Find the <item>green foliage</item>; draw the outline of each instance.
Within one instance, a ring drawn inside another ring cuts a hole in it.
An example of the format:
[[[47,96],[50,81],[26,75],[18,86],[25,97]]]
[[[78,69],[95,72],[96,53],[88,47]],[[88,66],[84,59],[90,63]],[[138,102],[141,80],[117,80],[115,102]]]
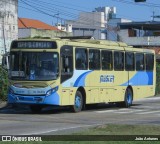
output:
[[[0,66],[0,101],[6,101],[7,99],[8,85],[8,75],[7,71],[2,68],[2,66]]]
[[[156,94],[160,94],[160,63],[157,63],[156,68]]]

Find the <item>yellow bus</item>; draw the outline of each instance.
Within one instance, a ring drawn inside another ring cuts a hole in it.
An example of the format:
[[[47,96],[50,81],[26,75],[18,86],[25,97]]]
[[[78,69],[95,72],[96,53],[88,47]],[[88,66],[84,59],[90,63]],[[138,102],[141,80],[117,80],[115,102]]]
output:
[[[74,112],[80,112],[87,104],[108,103],[115,103],[123,107],[129,107],[132,105],[132,101],[137,99],[156,95],[155,94],[156,71],[155,54],[154,50],[135,48],[128,46],[124,43],[104,40],[80,39],[60,39],[28,39],[16,40],[12,42],[10,52],[10,59],[9,66],[10,64],[9,75],[10,83],[8,95],[8,103],[13,104],[21,104],[28,105],[33,112],[40,112],[43,107],[52,105],[53,106],[70,106]]]

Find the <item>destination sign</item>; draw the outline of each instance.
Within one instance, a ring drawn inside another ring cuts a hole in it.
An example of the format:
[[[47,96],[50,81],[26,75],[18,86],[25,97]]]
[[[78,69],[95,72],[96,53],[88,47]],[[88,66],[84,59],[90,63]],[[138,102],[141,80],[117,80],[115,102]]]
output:
[[[26,49],[24,48],[29,49],[56,49],[57,47],[57,46],[56,42],[48,41],[13,41],[12,44],[11,48],[17,49],[15,48],[20,49],[18,48],[22,49]]]

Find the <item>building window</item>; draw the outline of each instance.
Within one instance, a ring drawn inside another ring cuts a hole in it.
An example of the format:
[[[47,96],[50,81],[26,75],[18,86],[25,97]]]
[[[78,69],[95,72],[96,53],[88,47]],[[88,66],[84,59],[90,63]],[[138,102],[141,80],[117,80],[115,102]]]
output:
[[[140,53],[136,53],[136,70],[139,71],[143,71],[144,69],[144,54]]]
[[[90,49],[89,52],[89,69],[94,70],[99,70],[100,68],[100,50],[98,50]]]
[[[101,53],[102,69],[103,70],[112,70],[113,68],[113,64],[112,51],[102,50]]]
[[[124,69],[124,52],[114,52],[114,69],[116,70],[123,71]]]

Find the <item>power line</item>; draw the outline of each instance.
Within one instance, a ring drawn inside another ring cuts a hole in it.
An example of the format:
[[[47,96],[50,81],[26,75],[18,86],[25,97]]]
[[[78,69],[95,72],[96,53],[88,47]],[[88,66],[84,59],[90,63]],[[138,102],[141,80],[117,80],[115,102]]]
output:
[[[38,7],[34,5],[28,4],[29,3],[22,1],[24,0],[20,0],[23,2],[27,5],[28,5],[33,8],[36,9],[36,10],[48,15],[49,14],[49,16],[53,16],[52,15],[43,11],[41,10],[43,9],[51,12],[55,12],[55,10],[45,6],[45,7],[41,5],[39,6],[41,7]],[[88,21],[86,22],[91,22],[88,20],[92,20],[94,19],[89,19],[85,17],[82,17],[81,20],[85,21],[84,22]],[[75,18],[74,14],[73,16],[66,13],[62,13],[62,14],[67,16],[70,17]],[[55,17],[60,19],[67,20],[61,17]],[[59,8],[57,12],[56,10],[56,14],[58,12],[61,13],[59,12],[60,10]],[[99,21],[95,21],[96,23],[100,23],[101,24]]]
[[[19,1],[21,1],[27,5],[35,9],[41,13],[45,14],[52,17],[58,18],[60,18],[56,16],[43,11],[29,4],[22,0]],[[61,17],[61,19],[62,19],[62,18]]]
[[[145,2],[147,3],[137,3],[125,0],[110,0],[113,1],[121,3],[134,5],[139,6],[153,7],[155,7],[160,8],[160,5],[159,4],[149,3]]]
[[[42,14],[46,14],[53,17],[54,16],[56,15],[50,15],[52,14],[45,12],[47,11],[42,11],[42,9],[50,11],[54,12],[52,10],[56,9],[55,8],[53,9],[47,9],[50,7],[46,6],[48,7],[45,6],[44,8],[44,4],[42,8],[42,5],[38,4],[35,6],[33,6],[33,5],[27,3],[27,5],[35,9],[39,12],[44,13]],[[74,15],[72,15],[67,12],[68,13],[62,13],[62,14],[70,17],[74,17]],[[83,20],[87,22],[89,22],[89,19],[86,19],[86,17],[82,18],[81,16],[82,19],[80,20]],[[127,2],[128,4],[128,1],[121,0],[121,2],[125,2],[126,3]],[[35,4],[37,3],[33,2],[32,0],[32,4],[34,3]],[[98,20],[96,23],[100,23]],[[23,4],[25,2],[22,0]],[[58,18],[63,19],[59,17],[58,17],[55,18]],[[39,7],[36,6],[39,5]],[[87,25],[86,22],[85,25]],[[117,0],[112,0],[115,1]],[[58,10],[57,8],[56,10]],[[67,19],[65,19],[63,18],[65,20]],[[59,10],[60,12],[60,9]]]
[[[36,7],[36,10],[39,10],[39,8],[41,8],[41,11],[40,12],[42,12],[42,9],[47,9],[49,12],[50,10],[49,7],[46,7],[44,8],[44,6],[43,7],[37,7],[35,5],[34,6],[33,5],[31,6],[31,4],[28,4],[26,1],[25,4],[26,4],[32,7],[32,8],[35,8]],[[90,22],[89,20],[93,20],[93,19],[88,19],[88,18],[84,17],[83,18],[81,17],[81,20],[83,20],[84,22],[81,22],[81,24],[84,24],[86,27],[87,25],[90,26],[90,24],[89,23],[86,24],[86,23],[83,23],[87,21],[87,22]],[[108,27],[110,28],[111,26],[108,25],[107,23],[102,23],[105,24],[107,27],[101,27],[102,29],[108,29]],[[116,37],[112,33],[114,33],[109,30],[108,31],[113,37]],[[96,23],[102,24],[101,22],[98,21],[94,21]],[[99,28],[100,28],[100,26],[98,26],[98,29],[100,30]],[[23,0],[20,1],[24,2]],[[48,14],[45,12],[45,14]],[[51,15],[49,15],[50,17]],[[33,4],[33,3],[32,4]],[[34,3],[35,4],[35,3]],[[41,5],[40,5],[41,6]],[[44,13],[43,14],[44,14]],[[85,18],[85,19],[84,18]],[[110,23],[111,24],[111,23]]]

